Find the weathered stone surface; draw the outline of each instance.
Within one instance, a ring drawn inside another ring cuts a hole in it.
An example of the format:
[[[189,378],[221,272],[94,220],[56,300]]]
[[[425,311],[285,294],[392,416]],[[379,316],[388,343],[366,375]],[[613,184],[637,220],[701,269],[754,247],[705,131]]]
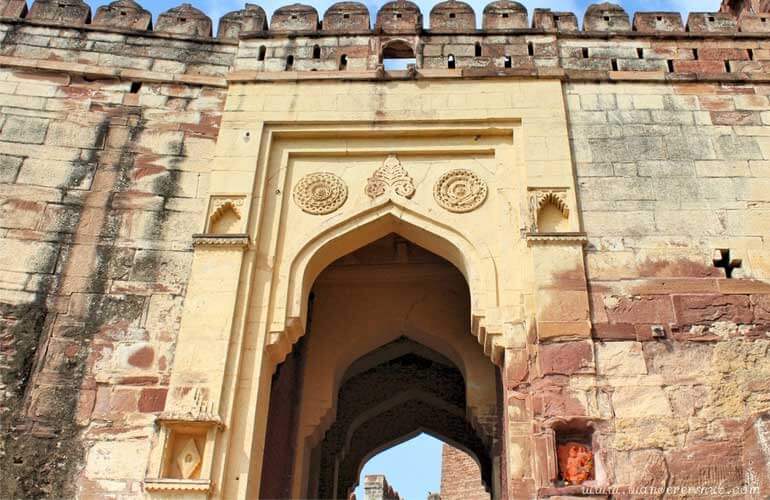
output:
[[[91,22],[91,11],[89,6],[81,0],[35,0],[32,4],[29,13],[29,18],[43,21],[76,25],[82,25]]]
[[[486,5],[483,12],[483,20],[482,25],[483,29],[488,30],[520,29],[524,29],[528,27],[528,21],[527,10],[521,3],[509,0],[497,0]]]
[[[0,76],[0,414],[2,497],[135,497],[149,486],[159,434],[153,422],[164,411],[223,407],[219,391],[238,395],[226,431],[248,436],[245,420],[270,429],[262,476],[284,478],[312,449],[283,454],[298,442],[317,442],[344,412],[335,404],[340,376],[363,355],[400,336],[418,337],[437,352],[408,366],[463,366],[453,383],[419,386],[450,389],[457,411],[448,413],[418,398],[395,407],[434,425],[445,417],[469,436],[484,431],[477,453],[484,471],[464,469],[462,481],[478,489],[477,476],[498,463],[508,498],[534,498],[559,475],[551,458],[561,432],[591,430],[598,463],[612,484],[648,486],[687,484],[700,476],[735,486],[741,477],[768,495],[762,417],[770,407],[768,226],[770,91],[764,81],[770,61],[757,1],[736,23],[752,36],[731,37],[737,28],[731,16],[695,13],[687,36],[668,36],[682,30],[678,14],[638,13],[631,38],[626,14],[614,5],[593,6],[584,28],[604,35],[554,36],[579,29],[574,14],[537,10],[529,33],[525,8],[514,2],[494,2],[484,10],[483,35],[472,27],[473,11],[453,1],[435,7],[428,32],[415,5],[399,1],[383,7],[373,34],[364,5],[339,3],[327,10],[322,26],[313,7],[288,6],[269,32],[262,9],[253,5],[221,19],[219,40],[212,40],[205,15],[182,6],[161,19],[160,34],[147,33],[148,13],[128,0],[101,7],[89,29],[83,3],[40,1],[29,17],[5,23]],[[289,200],[295,176],[323,170],[343,178],[352,194],[334,215],[297,219]],[[487,201],[471,212],[452,215],[435,206],[432,185],[449,170],[470,169],[490,187]],[[237,350],[243,371],[265,366],[276,372],[275,392],[293,395],[291,370],[279,362],[296,355],[309,370],[298,408],[290,396],[268,409],[247,398],[239,381],[269,375],[236,371],[231,357]],[[361,200],[365,183],[389,151],[397,151],[416,188],[412,199]],[[522,236],[532,218],[529,193],[563,189],[563,206],[550,207],[555,233]],[[393,410],[373,418],[358,442],[374,443],[385,431],[395,441],[412,432]],[[383,55],[416,57],[417,69],[408,73],[377,71]],[[191,237],[205,228],[220,232],[222,212],[249,238]],[[302,282],[345,254],[334,275],[313,290],[314,306],[304,303],[314,285]],[[448,278],[410,238],[449,258],[461,271]],[[713,264],[715,250],[726,250],[743,264],[729,278]],[[227,470],[213,479],[228,498],[235,480]],[[379,282],[355,276],[363,264],[380,269]],[[19,18],[23,4],[6,0],[0,13]],[[361,397],[374,397],[399,384],[377,383]],[[297,418],[306,437],[275,424]],[[373,249],[367,245],[391,232],[399,233]],[[294,497],[290,486],[265,497]],[[352,481],[357,463],[344,464]],[[289,268],[311,262],[299,275]],[[410,284],[393,292],[401,278]]]
[[[117,0],[108,5],[99,7],[96,12],[92,24],[96,26],[103,26],[126,29],[141,30],[147,30],[151,28],[152,24],[152,14],[133,0]]]
[[[159,15],[155,31],[163,33],[168,33],[200,37],[212,37],[212,23],[211,19],[198,9],[189,4],[182,4],[181,6],[173,8]]]
[[[539,349],[539,357],[541,374],[554,374],[569,375],[582,372],[589,371],[594,367],[594,359],[592,346],[590,342],[585,341],[569,342],[541,345]]]
[[[271,31],[276,32],[307,31],[314,31],[318,30],[319,18],[317,11],[312,6],[297,3],[277,9],[273,14],[270,24]]]
[[[596,344],[596,363],[598,375],[613,376],[626,376],[643,375],[647,373],[646,365],[643,354],[642,344],[637,342],[603,342]]]
[[[370,30],[370,18],[368,8],[363,3],[345,1],[333,4],[324,14],[322,27],[324,32],[339,32],[343,33],[358,32],[364,32]]]
[[[671,410],[669,402],[664,393],[661,387],[653,386],[640,386],[636,387],[615,387],[612,397],[612,403],[615,415],[621,418],[631,418],[652,417],[661,416],[666,417],[671,415]]]
[[[266,31],[268,28],[267,16],[263,8],[257,5],[247,3],[244,10],[230,12],[221,18],[216,36],[221,39],[237,39],[241,33]]]

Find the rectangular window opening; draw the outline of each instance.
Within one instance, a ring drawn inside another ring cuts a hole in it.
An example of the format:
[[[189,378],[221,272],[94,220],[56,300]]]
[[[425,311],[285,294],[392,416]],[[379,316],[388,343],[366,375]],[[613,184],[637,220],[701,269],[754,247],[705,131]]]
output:
[[[137,94],[141,91],[143,84],[142,82],[132,82],[130,88],[130,93],[133,94]]]

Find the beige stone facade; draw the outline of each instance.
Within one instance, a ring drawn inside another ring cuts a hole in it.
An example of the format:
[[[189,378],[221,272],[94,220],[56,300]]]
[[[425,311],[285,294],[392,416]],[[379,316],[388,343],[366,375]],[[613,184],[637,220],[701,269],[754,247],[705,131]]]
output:
[[[0,497],[161,498],[347,498],[368,458],[423,431],[452,444],[444,458],[461,464],[442,483],[442,498],[660,497],[708,487],[747,499],[770,495],[770,246],[770,16],[753,3],[726,2],[721,13],[691,14],[686,31],[677,13],[638,13],[633,19],[611,3],[590,7],[579,32],[575,15],[537,9],[531,18],[517,2],[498,1],[486,8],[478,31],[472,9],[457,1],[437,5],[425,30],[417,6],[401,0],[383,6],[371,31],[368,10],[356,4],[336,4],[320,19],[312,7],[294,5],[277,10],[270,23],[256,5],[223,17],[214,39],[211,19],[187,5],[168,11],[149,32],[149,13],[131,1],[121,0],[92,13],[80,0],[63,2],[0,0],[0,357],[2,433]],[[571,485],[564,455],[570,446],[591,456],[587,481]],[[407,70],[388,70],[387,59],[415,58]]]

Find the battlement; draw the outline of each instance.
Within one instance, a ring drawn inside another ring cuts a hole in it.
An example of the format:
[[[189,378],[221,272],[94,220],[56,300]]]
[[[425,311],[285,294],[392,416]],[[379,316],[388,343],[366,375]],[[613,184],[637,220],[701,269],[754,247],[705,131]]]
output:
[[[373,24],[365,4],[339,1],[321,16],[311,5],[293,4],[276,9],[270,20],[262,7],[250,4],[221,18],[214,38],[213,21],[204,13],[187,3],[161,14],[154,25],[151,13],[132,0],[118,0],[97,9],[94,15],[83,0],[36,0],[28,11],[24,0],[0,0],[3,65],[31,65],[44,69],[74,71],[60,65],[73,62],[85,74],[92,70],[103,76],[149,80],[200,79],[198,83],[225,86],[230,81],[343,78],[366,79],[430,77],[495,77],[508,76],[600,80],[615,79],[732,80],[765,81],[770,78],[770,14],[758,11],[770,7],[759,1],[738,3],[725,0],[721,12],[689,14],[685,24],[679,12],[638,12],[632,18],[622,7],[609,3],[589,5],[581,24],[574,13],[535,9],[531,16],[522,4],[509,0],[495,0],[482,10],[480,24],[473,9],[464,2],[449,0],[438,3],[430,10],[426,27],[419,6],[407,0],[387,2],[377,13]],[[406,71],[389,71],[387,60],[404,59],[413,66]]]
[[[377,14],[372,28],[368,9],[364,3],[344,1],[333,4],[321,17],[315,7],[297,3],[277,8],[269,22],[263,7],[247,3],[244,9],[228,13],[219,20],[216,39],[235,40],[244,36],[281,36],[317,33],[322,34],[360,34],[403,35],[427,32],[434,34],[478,34],[488,32],[548,32],[627,35],[632,33],[661,34],[681,33],[704,34],[770,33],[770,13],[758,9],[770,10],[770,6],[756,1],[736,7],[737,2],[726,0],[720,12],[690,12],[685,24],[678,12],[637,12],[632,19],[621,6],[607,2],[590,5],[583,16],[582,28],[573,12],[556,12],[546,8],[536,8],[530,21],[526,6],[511,0],[496,0],[486,6],[482,12],[481,29],[477,28],[476,14],[471,6],[459,0],[446,0],[436,4],[429,13],[429,25],[425,27],[419,6],[408,0],[395,0],[384,4]],[[202,38],[213,38],[213,21],[204,12],[186,3],[162,13],[153,28],[151,13],[133,0],[118,0],[98,8],[93,17],[89,6],[82,0],[35,0],[28,11],[25,0],[0,0],[0,16],[7,18],[23,18],[34,21],[75,26],[88,26],[179,35]]]

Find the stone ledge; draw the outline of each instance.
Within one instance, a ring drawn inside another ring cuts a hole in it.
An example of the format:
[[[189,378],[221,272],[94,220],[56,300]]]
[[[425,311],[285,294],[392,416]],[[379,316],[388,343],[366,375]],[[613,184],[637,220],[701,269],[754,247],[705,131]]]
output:
[[[221,429],[225,427],[224,423],[219,415],[208,413],[201,413],[197,414],[189,413],[183,413],[165,412],[156,419],[158,423],[167,425],[182,424],[190,424],[199,426],[214,427]]]
[[[149,492],[160,492],[185,491],[207,493],[211,490],[211,480],[194,480],[172,479],[144,479],[144,489]]]
[[[20,24],[39,27],[62,29],[78,30],[109,33],[151,38],[167,39],[177,41],[186,41],[205,44],[233,46],[234,47],[238,45],[238,41],[230,39],[209,37],[192,36],[172,33],[160,32],[149,30],[140,30],[124,29],[107,26],[90,24],[79,25],[26,18],[20,18],[0,16],[0,23],[9,24]]]
[[[537,244],[551,244],[549,243],[575,244],[579,243],[584,246],[588,241],[587,233],[579,232],[551,233],[535,233],[529,232],[525,234],[528,245]]]
[[[59,72],[89,77],[163,83],[179,83],[192,85],[227,88],[227,80],[222,77],[216,77],[201,75],[175,74],[132,69],[108,68],[100,66],[58,61],[44,60],[33,60],[10,56],[0,56],[0,67],[7,67]]]
[[[195,234],[193,237],[193,247],[231,247],[245,249],[249,247],[250,240],[247,234],[218,235],[216,234]]]

